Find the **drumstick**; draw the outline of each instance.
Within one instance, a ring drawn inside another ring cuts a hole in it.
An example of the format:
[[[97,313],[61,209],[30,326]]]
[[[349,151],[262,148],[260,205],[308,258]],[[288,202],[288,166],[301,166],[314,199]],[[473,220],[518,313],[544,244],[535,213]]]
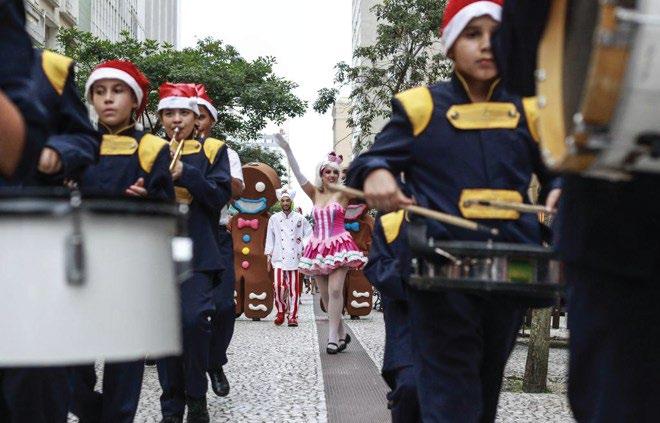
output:
[[[169,169],[170,173],[173,169],[175,165],[181,154],[183,146],[185,142],[185,140],[181,140],[178,145],[172,160],[169,167]],[[174,128],[174,133],[170,142],[171,145],[176,139],[176,135],[177,136],[180,129],[177,127]]]
[[[445,213],[430,209],[415,205],[404,206],[403,209],[409,212],[423,216],[448,224],[476,231],[485,232],[489,233],[494,236],[499,235],[499,230],[495,228],[491,228],[487,226],[465,219]],[[342,192],[352,197],[359,198],[365,198],[364,192],[346,186],[335,184],[329,184],[329,189],[336,191]]]
[[[466,207],[476,205],[500,209],[517,211],[523,213],[543,213],[554,214],[558,211],[555,209],[549,209],[545,206],[511,202],[495,200],[478,200],[467,200],[462,203]]]

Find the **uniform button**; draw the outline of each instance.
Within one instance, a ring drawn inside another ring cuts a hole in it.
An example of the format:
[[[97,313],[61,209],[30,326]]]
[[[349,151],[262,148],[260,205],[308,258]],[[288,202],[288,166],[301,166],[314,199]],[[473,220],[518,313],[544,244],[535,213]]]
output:
[[[244,269],[248,269],[250,267],[250,263],[248,261],[244,261],[241,263],[241,267]]]
[[[244,234],[242,238],[243,242],[245,243],[249,243],[251,240],[251,238],[249,234]]]

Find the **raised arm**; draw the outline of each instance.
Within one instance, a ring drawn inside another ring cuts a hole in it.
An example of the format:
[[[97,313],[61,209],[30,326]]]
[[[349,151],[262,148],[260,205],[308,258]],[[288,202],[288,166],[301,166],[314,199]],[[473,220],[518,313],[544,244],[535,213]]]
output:
[[[308,197],[313,201],[315,200],[316,189],[312,183],[308,181],[302,173],[296,160],[289,144],[284,137],[282,133],[277,133],[275,136],[276,141],[286,154],[289,164],[298,182]]]

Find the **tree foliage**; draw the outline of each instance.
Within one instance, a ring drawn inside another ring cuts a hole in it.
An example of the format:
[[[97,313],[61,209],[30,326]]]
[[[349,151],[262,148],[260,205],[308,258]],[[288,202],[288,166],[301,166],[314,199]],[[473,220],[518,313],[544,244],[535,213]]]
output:
[[[235,48],[218,40],[208,38],[198,41],[195,47],[177,50],[170,44],[150,40],[140,41],[132,38],[128,32],[123,32],[119,41],[115,42],[101,39],[89,33],[73,28],[62,28],[58,35],[62,53],[74,59],[77,64],[76,82],[80,92],[84,92],[84,84],[94,67],[102,61],[113,59],[127,59],[133,61],[151,80],[147,118],[155,122],[159,86],[163,81],[204,83],[220,115],[212,136],[240,140],[255,140],[269,121],[280,125],[287,119],[303,115],[307,104],[293,94],[296,84],[274,74],[273,67],[276,61],[273,57],[259,57],[251,61],[243,58]],[[267,163],[281,173],[286,171],[280,161],[281,156],[251,143],[234,141],[229,143],[237,150],[243,162],[260,161]],[[161,124],[153,122],[154,131],[158,132]]]
[[[374,133],[373,124],[379,120],[387,118],[390,113],[390,99],[396,94],[406,89],[420,85],[433,83],[447,77],[451,70],[449,63],[440,51],[438,33],[446,0],[385,0],[371,8],[377,19],[377,38],[373,45],[356,48],[353,53],[353,65],[341,62],[336,65],[335,87],[321,89],[314,104],[314,110],[323,114],[336,102],[340,87],[350,86],[348,118],[347,123],[356,136],[355,152],[360,152],[372,142]]]

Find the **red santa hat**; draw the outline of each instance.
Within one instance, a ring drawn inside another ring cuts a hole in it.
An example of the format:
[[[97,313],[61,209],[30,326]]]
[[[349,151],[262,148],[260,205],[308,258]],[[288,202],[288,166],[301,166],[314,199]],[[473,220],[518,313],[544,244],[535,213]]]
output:
[[[501,20],[503,0],[449,0],[446,5],[444,12],[441,29],[441,47],[445,56],[463,30],[472,19],[487,15],[499,22]]]
[[[197,102],[199,106],[204,106],[208,109],[214,120],[217,122],[218,116],[218,112],[216,108],[212,105],[211,100],[206,90],[206,87],[202,84],[195,84],[195,87],[197,95]]]
[[[199,111],[197,103],[197,93],[193,84],[176,83],[164,82],[159,88],[159,97],[158,110],[159,112],[164,109],[187,109],[192,111],[197,115],[199,115]]]
[[[86,82],[85,89],[86,97],[89,102],[92,102],[91,89],[92,85],[99,80],[108,79],[116,79],[121,81],[128,85],[134,93],[136,97],[138,105],[135,116],[139,116],[145,109],[147,104],[149,87],[150,83],[147,77],[131,62],[127,60],[110,60],[96,66]]]

